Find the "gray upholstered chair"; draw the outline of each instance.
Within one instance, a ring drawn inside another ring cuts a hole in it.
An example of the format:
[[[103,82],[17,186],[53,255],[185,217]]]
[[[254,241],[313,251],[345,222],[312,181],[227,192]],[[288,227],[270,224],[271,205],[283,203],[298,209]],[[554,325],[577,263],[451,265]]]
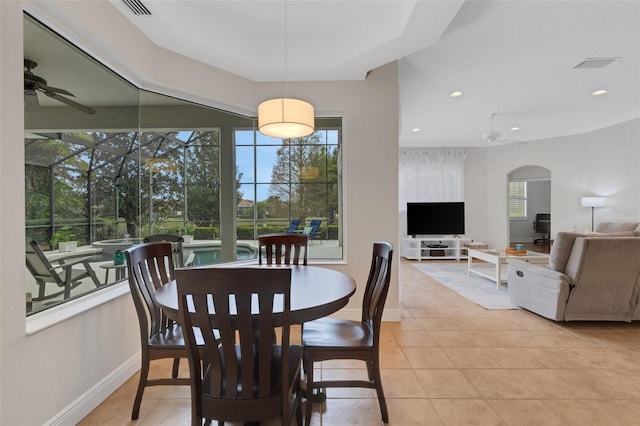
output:
[[[556,321],[590,320],[597,321],[628,321],[640,319],[640,237],[636,237],[631,231],[607,234],[606,233],[585,235],[565,232],[558,233],[552,246],[548,265],[531,264],[518,259],[509,259],[508,286],[511,303]]]

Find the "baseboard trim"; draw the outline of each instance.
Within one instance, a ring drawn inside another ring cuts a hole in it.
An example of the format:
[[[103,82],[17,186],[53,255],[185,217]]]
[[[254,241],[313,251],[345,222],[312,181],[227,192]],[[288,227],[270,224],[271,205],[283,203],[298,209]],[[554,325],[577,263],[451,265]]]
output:
[[[78,423],[135,374],[140,368],[140,362],[141,352],[137,353],[103,379],[49,420],[43,425],[50,426],[64,426]]]

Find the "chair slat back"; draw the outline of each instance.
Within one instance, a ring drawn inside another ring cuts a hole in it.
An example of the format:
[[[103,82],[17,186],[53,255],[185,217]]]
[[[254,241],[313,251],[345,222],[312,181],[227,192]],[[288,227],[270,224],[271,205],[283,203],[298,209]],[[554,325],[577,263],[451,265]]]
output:
[[[174,267],[171,242],[163,243],[148,243],[135,246],[125,250],[127,264],[129,285],[141,327],[141,332],[148,338],[168,326],[169,320],[156,303],[154,297],[157,290],[162,286],[174,279]]]
[[[285,231],[287,233],[295,233],[300,223],[300,220],[298,219],[292,219],[289,226]]]
[[[56,271],[52,269],[52,266],[40,248],[39,243],[35,240],[28,240],[26,246],[26,265],[30,272],[35,276],[50,282],[62,283],[63,281]]]
[[[288,234],[273,234],[260,236],[258,239],[259,247],[258,258],[259,264],[263,264],[263,252],[265,252],[266,259],[264,263],[271,264],[299,265],[301,258],[303,265],[307,265],[307,258],[308,236],[300,234]]]
[[[545,233],[550,231],[550,214],[538,213],[540,214],[536,214],[536,217],[534,225],[535,230],[541,233]]]
[[[309,235],[310,238],[314,238],[318,234],[319,230],[322,220],[318,219],[314,219],[310,221],[309,225],[311,228]]]
[[[391,244],[386,242],[375,242],[373,246],[373,252],[371,266],[363,299],[362,317],[362,321],[368,324],[374,330],[378,333],[390,283],[391,273],[391,268],[393,253],[393,249]]]
[[[153,242],[168,242],[172,243],[172,248],[173,256],[175,267],[183,267],[184,265],[183,245],[184,240],[182,236],[177,235],[173,234],[154,234],[144,238],[144,243]]]
[[[283,368],[283,377],[273,377],[272,366],[274,354],[282,354],[282,365],[288,366],[288,350],[290,338],[290,293],[291,269],[226,268],[196,268],[176,270],[180,320],[186,339],[194,388],[199,388],[203,396],[228,401],[264,399],[283,392],[281,383],[288,383],[288,368]],[[194,329],[204,337],[205,349],[198,351]],[[273,338],[275,328],[282,326],[280,346],[274,346]],[[202,384],[198,384],[206,376]]]

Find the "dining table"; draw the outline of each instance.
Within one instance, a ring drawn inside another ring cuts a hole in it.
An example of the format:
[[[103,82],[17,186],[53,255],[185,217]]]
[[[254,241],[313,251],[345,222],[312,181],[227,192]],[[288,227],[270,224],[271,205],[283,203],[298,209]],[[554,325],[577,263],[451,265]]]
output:
[[[238,267],[261,268],[267,269],[272,268],[291,268],[290,318],[291,324],[300,324],[331,315],[346,306],[351,296],[355,293],[356,284],[354,279],[345,273],[327,268],[316,266],[290,265],[271,265],[242,264],[238,265],[217,265],[211,267]],[[155,294],[155,302],[161,307],[168,318],[178,321],[178,301],[176,280],[172,280],[158,289]],[[274,304],[275,313],[282,310],[282,305]]]

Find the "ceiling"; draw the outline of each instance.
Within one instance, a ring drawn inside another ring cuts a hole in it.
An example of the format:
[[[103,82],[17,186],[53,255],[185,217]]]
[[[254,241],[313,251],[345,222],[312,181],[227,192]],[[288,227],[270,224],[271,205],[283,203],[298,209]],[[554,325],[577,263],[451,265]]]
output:
[[[571,1],[381,0],[330,1],[326,0],[213,0],[141,0],[152,15],[137,16],[120,0],[108,1],[157,45],[254,81],[325,81],[366,79],[367,72],[397,59],[399,67],[400,109],[400,145],[406,147],[488,146],[529,141],[588,132],[640,116],[640,0]],[[587,58],[617,58],[603,68],[574,69]],[[31,55],[46,63],[47,50],[31,44],[25,38],[25,56]],[[500,133],[498,140],[489,145],[481,136],[490,131],[490,113],[495,113],[493,130]],[[51,85],[71,89],[64,80],[50,80]],[[597,89],[608,89],[607,95],[595,97],[590,94]],[[463,96],[453,99],[448,95],[455,90],[463,91]]]

